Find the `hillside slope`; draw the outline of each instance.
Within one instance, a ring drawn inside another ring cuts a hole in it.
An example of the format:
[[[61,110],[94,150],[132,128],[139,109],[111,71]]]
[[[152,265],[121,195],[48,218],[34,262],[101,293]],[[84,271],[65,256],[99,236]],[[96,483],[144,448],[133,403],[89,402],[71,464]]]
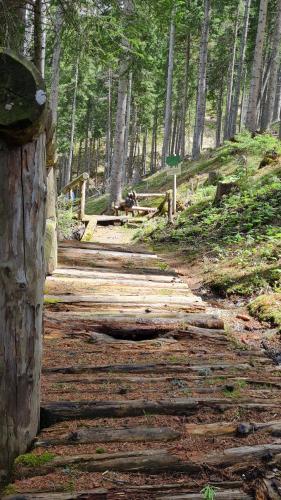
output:
[[[281,326],[280,309],[281,274],[280,263],[281,235],[281,157],[281,143],[270,135],[258,135],[253,139],[247,134],[240,134],[235,143],[231,142],[210,153],[209,157],[197,162],[183,163],[182,172],[178,179],[178,189],[179,207],[183,208],[173,225],[169,225],[165,217],[158,217],[144,224],[137,237],[149,241],[166,252],[177,252],[191,266],[198,266],[202,283],[221,296],[240,296],[252,298],[258,295],[265,295],[250,307],[252,312]],[[172,187],[172,179],[163,172],[159,172],[139,183],[135,188],[139,192],[165,191]],[[217,186],[209,183],[208,176],[209,172],[217,172],[218,178],[224,182],[234,182],[237,187],[218,204],[214,203]],[[269,164],[259,167],[268,152],[277,152],[277,158],[268,160]],[[103,203],[98,199],[89,207],[94,211]],[[146,200],[144,204],[158,204],[158,200]]]

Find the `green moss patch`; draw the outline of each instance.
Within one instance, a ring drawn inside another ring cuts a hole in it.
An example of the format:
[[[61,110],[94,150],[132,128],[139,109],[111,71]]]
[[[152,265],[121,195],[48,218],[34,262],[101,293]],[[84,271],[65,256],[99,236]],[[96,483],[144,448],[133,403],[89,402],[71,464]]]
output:
[[[274,294],[264,294],[258,297],[250,303],[248,307],[251,314],[257,318],[262,321],[266,321],[270,322],[273,326],[277,326],[281,332],[281,293],[276,293]]]
[[[31,453],[24,454],[19,456],[15,459],[15,465],[19,465],[29,467],[39,467],[48,463],[49,463],[54,460],[55,456],[55,455],[49,452],[45,452],[39,455],[38,455]]]

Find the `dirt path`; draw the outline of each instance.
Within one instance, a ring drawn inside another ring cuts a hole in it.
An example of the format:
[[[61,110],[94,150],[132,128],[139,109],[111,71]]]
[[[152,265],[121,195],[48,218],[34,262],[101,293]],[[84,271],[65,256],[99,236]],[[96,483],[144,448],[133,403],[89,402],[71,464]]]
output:
[[[170,499],[221,499],[280,498],[279,466],[281,454],[281,390],[280,372],[264,352],[252,347],[247,349],[233,340],[220,318],[212,314],[200,297],[196,297],[188,287],[166,263],[147,249],[133,246],[132,233],[100,227],[93,243],[67,242],[61,245],[59,253],[60,268],[46,283],[44,366],[42,384],[41,430],[32,454],[19,460],[15,468],[13,488],[22,496],[13,495],[8,498],[35,499]]]

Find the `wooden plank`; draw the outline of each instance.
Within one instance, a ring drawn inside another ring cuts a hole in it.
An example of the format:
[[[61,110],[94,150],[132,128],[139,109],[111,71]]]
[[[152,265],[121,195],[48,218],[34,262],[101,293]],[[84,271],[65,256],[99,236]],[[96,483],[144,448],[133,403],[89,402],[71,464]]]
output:
[[[219,422],[208,424],[185,424],[185,430],[188,434],[192,435],[201,436],[212,436],[235,435],[246,435],[260,431],[267,432],[275,436],[281,436],[281,421],[276,420],[276,421],[261,423],[253,422],[249,423],[245,422],[236,423],[230,422]]]
[[[165,283],[177,283],[181,282],[174,272],[166,272],[164,271],[154,272],[158,270],[153,270],[153,273],[149,273],[145,274],[142,272],[137,272],[134,270],[122,270],[122,272],[115,271],[111,269],[97,268],[94,269],[92,268],[79,267],[75,266],[66,268],[62,266],[58,267],[53,275],[53,276],[68,275],[77,275],[83,278],[83,277],[98,278],[109,279],[109,280],[117,278],[121,280],[129,278],[134,280],[143,281],[149,281],[153,284],[154,282]]]
[[[86,254],[90,255],[107,256],[120,257],[124,259],[132,258],[133,259],[139,258],[140,259],[153,259],[158,260],[160,263],[162,259],[159,259],[157,255],[150,253],[151,254],[144,253],[146,254],[130,252],[124,253],[123,251],[98,249],[94,249],[79,247],[59,247],[60,249],[63,248],[62,253],[63,254],[67,253],[68,249],[72,252],[77,250],[78,254]],[[97,216],[93,216],[93,219],[97,220]]]
[[[46,492],[20,493],[13,495],[2,497],[2,500],[80,500],[84,499],[93,500],[108,500],[108,490],[101,488],[96,488],[96,489],[78,492],[77,493],[73,492],[55,492],[54,490]]]
[[[139,199],[154,198],[154,197],[158,198],[163,196],[164,197],[166,196],[166,192],[164,193],[136,193],[136,198]]]
[[[67,295],[45,295],[46,301],[50,303],[95,303],[126,304],[147,304],[148,306],[151,304],[180,304],[185,305],[201,303],[202,299],[199,297],[192,296],[188,297],[182,296],[162,296],[158,295],[142,296],[123,295],[119,296],[115,295]]]

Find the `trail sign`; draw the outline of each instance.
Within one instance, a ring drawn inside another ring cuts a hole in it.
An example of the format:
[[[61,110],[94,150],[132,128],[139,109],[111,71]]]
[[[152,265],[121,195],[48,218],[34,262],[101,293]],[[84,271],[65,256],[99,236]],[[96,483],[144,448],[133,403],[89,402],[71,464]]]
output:
[[[180,156],[178,155],[174,155],[166,157],[166,164],[170,167],[175,167],[179,165],[179,162],[180,164],[182,160]]]

